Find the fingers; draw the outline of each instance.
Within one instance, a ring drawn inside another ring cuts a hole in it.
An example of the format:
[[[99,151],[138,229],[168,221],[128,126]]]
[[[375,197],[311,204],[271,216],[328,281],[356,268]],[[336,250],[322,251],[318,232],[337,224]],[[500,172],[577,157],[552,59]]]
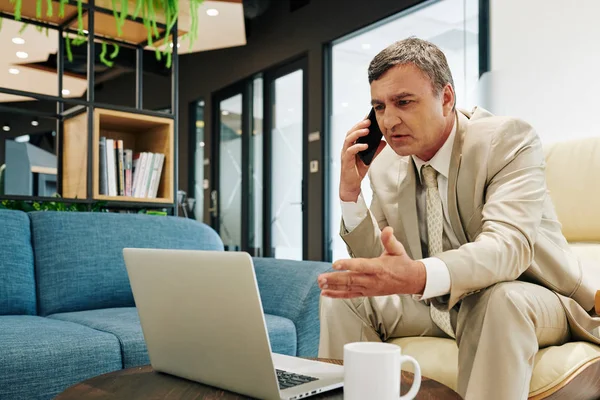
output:
[[[352,127],[347,133],[344,142],[343,148],[343,152],[348,148],[354,144],[359,137],[367,135],[369,131],[368,127],[370,126],[371,122],[368,118],[359,122]]]
[[[374,274],[380,271],[381,267],[378,259],[353,258],[355,259],[350,259],[338,260],[333,264],[333,268],[337,270],[342,270],[358,272],[366,274]]]
[[[361,151],[367,150],[368,146],[368,144],[362,143],[358,143],[353,145],[345,150],[342,156],[342,161],[346,165],[352,166],[353,168],[353,164],[349,163],[346,162],[351,161],[353,161],[358,153]]]
[[[368,118],[365,119],[360,121],[356,124],[347,132],[346,136],[347,136],[354,132],[358,130],[367,128],[370,126],[371,122]]]
[[[369,129],[367,128],[363,128],[365,129],[359,129],[348,133],[344,141],[344,143],[342,151],[345,153],[346,150],[353,145],[354,145],[357,140],[361,137],[365,136],[369,134]]]
[[[403,255],[405,252],[403,245],[396,239],[393,233],[393,228],[388,226],[383,229],[381,236],[381,240],[386,252],[391,255]]]
[[[340,299],[351,298],[362,297],[366,296],[366,292],[356,291],[343,291],[327,290],[323,290],[320,295],[327,297]]]
[[[319,287],[323,290],[350,291],[362,291],[377,284],[376,279],[373,275],[367,275],[359,273],[350,272],[342,273],[336,273],[322,274],[318,279]]]

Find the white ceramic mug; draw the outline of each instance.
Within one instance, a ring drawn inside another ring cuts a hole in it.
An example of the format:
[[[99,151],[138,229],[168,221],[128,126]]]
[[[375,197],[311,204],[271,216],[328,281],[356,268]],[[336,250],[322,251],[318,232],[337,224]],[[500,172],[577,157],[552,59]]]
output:
[[[393,344],[373,342],[357,342],[344,345],[344,400],[363,400],[367,399],[388,400],[413,400],[420,388],[421,382],[421,372],[419,364],[413,357],[401,355],[401,348]],[[411,362],[414,367],[414,382],[408,393],[400,397],[400,386],[401,366],[402,362]]]

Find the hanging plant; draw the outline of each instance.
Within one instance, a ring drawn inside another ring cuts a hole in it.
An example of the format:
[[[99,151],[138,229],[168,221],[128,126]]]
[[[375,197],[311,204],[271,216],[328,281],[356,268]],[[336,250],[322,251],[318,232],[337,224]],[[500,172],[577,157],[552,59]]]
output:
[[[141,18],[147,34],[147,45],[152,47],[158,39],[162,39],[162,44],[155,49],[157,59],[161,60],[162,56],[166,56],[166,66],[170,69],[172,62],[173,43],[170,39],[170,33],[178,19],[179,11],[179,0],[112,0],[112,9],[117,31],[117,38],[121,38],[123,34],[123,27],[128,16],[134,19]],[[73,37],[67,32],[65,46],[68,61],[73,61],[71,46],[78,46],[87,42],[87,37],[84,31],[84,13],[83,0],[77,0],[77,34]],[[65,6],[69,4],[69,0],[36,0],[36,19],[43,21],[43,1],[47,2],[46,18],[53,17],[53,2],[58,2],[59,7],[58,14],[62,19],[65,14]],[[190,9],[191,25],[188,33],[190,49],[197,37],[198,25],[198,9],[204,0],[188,0]],[[102,42],[102,51],[100,55],[101,62],[110,67],[114,64],[109,59],[115,59],[119,52],[119,45],[113,44],[113,50],[107,58],[108,46],[106,42]],[[22,0],[9,0],[14,8],[13,13],[17,21],[22,19]],[[157,19],[158,15],[164,15],[164,23],[166,27],[161,38]],[[131,14],[129,9],[130,3],[136,3]],[[24,23],[21,34],[29,25]],[[39,32],[44,28],[38,27]],[[48,34],[48,28],[46,28],[46,34]]]

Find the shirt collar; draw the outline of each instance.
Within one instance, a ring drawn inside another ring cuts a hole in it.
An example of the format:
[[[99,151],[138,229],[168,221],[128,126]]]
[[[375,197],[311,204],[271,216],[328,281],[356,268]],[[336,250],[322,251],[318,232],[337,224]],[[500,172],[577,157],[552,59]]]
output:
[[[453,126],[450,134],[442,146],[432,158],[427,162],[414,155],[412,157],[417,168],[419,179],[421,182],[421,170],[423,165],[431,165],[436,171],[447,179],[449,175],[450,164],[451,160],[452,150],[457,128],[457,123],[455,118]]]

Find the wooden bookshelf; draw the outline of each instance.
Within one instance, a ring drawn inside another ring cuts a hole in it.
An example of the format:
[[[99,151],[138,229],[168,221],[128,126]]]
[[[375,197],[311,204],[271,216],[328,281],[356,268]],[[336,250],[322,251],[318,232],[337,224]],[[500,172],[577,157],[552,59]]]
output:
[[[93,147],[92,172],[92,191],[94,200],[105,201],[156,203],[170,204],[174,203],[174,127],[172,119],[96,108],[94,112]],[[100,158],[99,142],[102,135],[108,139],[122,140],[124,148],[133,150],[133,154],[141,152],[162,153],[165,157],[156,198],[116,196],[111,196],[100,194],[99,185],[100,170],[99,166]],[[87,170],[87,112],[65,121],[64,126],[63,163],[63,197],[86,198],[87,188],[86,180]]]

